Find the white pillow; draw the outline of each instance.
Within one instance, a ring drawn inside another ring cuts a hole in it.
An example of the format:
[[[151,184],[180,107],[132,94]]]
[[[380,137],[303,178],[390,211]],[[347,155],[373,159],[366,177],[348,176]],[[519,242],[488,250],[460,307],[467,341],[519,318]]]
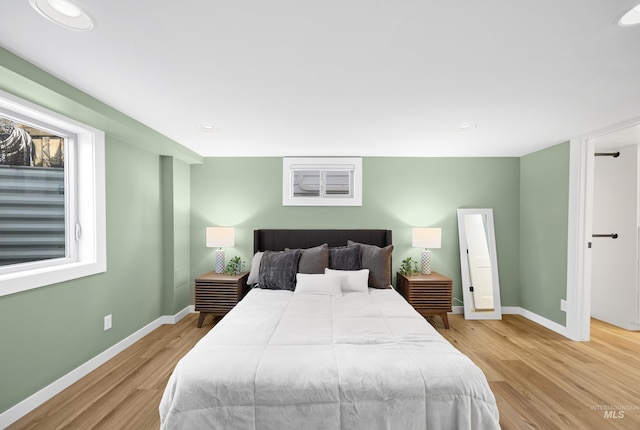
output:
[[[253,257],[252,261],[249,275],[247,281],[248,284],[251,285],[257,284],[259,281],[259,275],[260,263],[264,252],[256,252]]]
[[[341,296],[341,281],[340,277],[323,274],[310,274],[296,273],[297,281],[294,294],[307,294],[330,295]]]
[[[353,271],[338,270],[326,268],[325,270],[325,274],[336,276],[341,279],[341,289],[343,293],[350,292],[355,292],[368,293],[368,285],[369,269],[364,269]]]

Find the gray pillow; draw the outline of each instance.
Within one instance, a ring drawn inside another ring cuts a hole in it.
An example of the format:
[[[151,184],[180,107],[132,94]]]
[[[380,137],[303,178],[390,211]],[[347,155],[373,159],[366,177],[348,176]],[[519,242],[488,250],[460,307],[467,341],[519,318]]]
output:
[[[360,244],[354,244],[349,246],[330,248],[329,251],[329,268],[336,270],[361,270],[360,253]]]
[[[329,248],[327,243],[314,247],[305,249],[301,249],[301,254],[298,266],[298,273],[309,274],[323,274],[325,269],[329,266]]]
[[[295,290],[295,283],[297,268],[301,253],[299,249],[285,251],[264,251],[260,264],[259,273],[259,281],[258,286],[263,289],[284,290]]]
[[[389,245],[383,248],[374,245],[364,244],[360,243],[361,268],[365,269],[369,269],[369,287],[382,289],[387,288],[391,288],[391,258],[393,249],[393,245]],[[349,240],[347,244],[353,245],[358,243]]]
[[[256,252],[253,257],[251,265],[250,271],[247,282],[249,285],[253,285],[259,283],[259,273],[260,263],[262,258],[263,252]]]

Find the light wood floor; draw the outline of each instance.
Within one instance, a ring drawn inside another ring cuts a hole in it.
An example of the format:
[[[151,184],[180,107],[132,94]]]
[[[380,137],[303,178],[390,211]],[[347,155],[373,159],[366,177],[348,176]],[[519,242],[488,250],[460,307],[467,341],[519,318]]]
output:
[[[503,430],[516,429],[640,429],[640,332],[631,332],[591,319],[591,342],[573,342],[520,316],[505,315],[503,321],[465,321],[461,315],[449,316],[451,330],[437,330],[482,368],[495,395],[500,413],[500,423]]]
[[[516,429],[640,429],[640,332],[629,332],[592,319],[592,341],[587,343],[573,342],[519,316],[506,315],[502,321],[466,321],[459,315],[450,315],[450,329],[445,331],[439,318],[431,319],[436,328],[459,349],[473,359],[485,372],[498,403],[503,430]],[[165,384],[177,360],[212,327],[210,316],[201,329],[196,328],[197,314],[192,314],[175,325],[163,326],[14,424],[8,429],[131,429],[142,430],[159,428],[158,406]]]

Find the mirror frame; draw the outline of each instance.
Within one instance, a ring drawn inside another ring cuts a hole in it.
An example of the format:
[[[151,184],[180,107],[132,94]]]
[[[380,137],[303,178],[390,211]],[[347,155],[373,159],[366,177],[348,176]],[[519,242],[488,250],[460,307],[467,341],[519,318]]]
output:
[[[464,311],[465,319],[476,320],[484,319],[491,320],[502,320],[502,312],[500,296],[500,288],[498,270],[493,213],[492,208],[457,208],[460,251],[461,271]],[[472,300],[470,289],[471,285],[467,255],[467,243],[464,219],[466,214],[478,214],[486,216],[486,225],[487,229],[486,233],[491,263],[492,284],[494,304],[494,309],[490,311],[479,311],[473,310],[471,306]]]

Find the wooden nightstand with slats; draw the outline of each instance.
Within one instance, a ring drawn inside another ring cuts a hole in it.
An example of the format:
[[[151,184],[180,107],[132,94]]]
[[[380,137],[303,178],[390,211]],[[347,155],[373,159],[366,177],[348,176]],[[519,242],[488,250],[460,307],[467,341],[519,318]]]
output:
[[[231,310],[244,296],[248,290],[247,282],[248,272],[241,273],[236,275],[231,275],[210,272],[195,278],[195,311],[200,312],[197,326],[202,327],[203,322],[207,314],[221,317]]]
[[[409,275],[397,274],[397,288],[400,294],[423,316],[431,316],[438,315],[442,318],[445,328],[449,328],[448,318],[447,313],[452,311],[452,279],[435,272],[429,274],[415,274]]]

